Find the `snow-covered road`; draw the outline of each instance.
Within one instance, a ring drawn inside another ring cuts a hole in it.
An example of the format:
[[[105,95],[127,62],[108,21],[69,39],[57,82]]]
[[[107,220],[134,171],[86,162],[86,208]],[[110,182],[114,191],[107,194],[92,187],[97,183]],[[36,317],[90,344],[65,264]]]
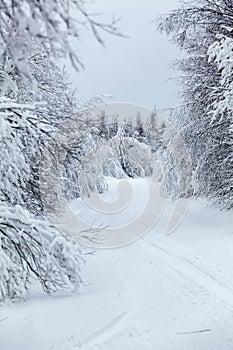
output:
[[[143,238],[125,247],[106,250],[97,250],[94,255],[88,255],[87,265],[83,272],[87,286],[82,289],[81,294],[68,297],[48,297],[35,290],[29,300],[22,304],[0,307],[0,350],[73,350],[77,349],[90,350],[128,350],[232,350],[233,346],[233,218],[232,214],[216,210],[199,201],[192,201],[187,214],[182,224],[172,235],[167,236],[164,232],[167,220],[173,204],[167,206],[158,224]]]

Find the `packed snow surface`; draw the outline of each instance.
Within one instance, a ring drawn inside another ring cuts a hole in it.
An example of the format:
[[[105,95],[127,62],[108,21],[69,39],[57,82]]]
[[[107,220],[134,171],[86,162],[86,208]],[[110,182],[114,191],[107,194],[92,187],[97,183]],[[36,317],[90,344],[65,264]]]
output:
[[[165,235],[165,229],[175,203],[168,202],[158,223],[144,237],[129,245],[117,249],[96,250],[95,254],[87,254],[87,264],[83,269],[83,277],[86,284],[78,295],[49,297],[36,288],[30,294],[28,300],[22,303],[0,307],[0,350],[73,350],[77,349],[90,350],[155,350],[233,350],[233,215],[229,212],[220,211],[200,201],[192,200],[185,218],[177,230],[170,235]],[[132,180],[136,192],[129,209],[130,221],[135,207],[135,214],[145,204],[145,199],[140,198],[145,184],[142,179]],[[90,221],[93,214],[78,199],[74,205],[84,218]],[[104,195],[105,200],[115,200],[116,196],[112,182],[108,193]],[[111,219],[119,225],[119,220]],[[126,218],[124,213],[122,224]],[[105,219],[101,215],[100,222]],[[90,248],[85,252],[90,253]]]

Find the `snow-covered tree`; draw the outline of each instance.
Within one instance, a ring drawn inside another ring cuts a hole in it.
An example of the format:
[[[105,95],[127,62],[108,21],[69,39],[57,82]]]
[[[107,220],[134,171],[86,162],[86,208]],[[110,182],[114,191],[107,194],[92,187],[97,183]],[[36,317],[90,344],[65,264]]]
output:
[[[5,202],[12,205],[20,204],[21,205],[25,204],[27,187],[30,175],[30,165],[27,161],[27,155],[25,150],[25,146],[23,138],[30,134],[32,142],[34,137],[38,136],[36,132],[32,136],[34,129],[33,124],[31,124],[31,117],[33,120],[33,109],[36,108],[32,105],[21,104],[5,98],[0,98],[0,146],[1,162],[0,167],[1,171],[0,192],[0,198],[1,202]]]
[[[227,35],[218,35],[215,42],[210,47],[208,52],[209,56],[209,61],[213,61],[217,64],[217,68],[220,75],[220,79],[218,89],[218,94],[214,101],[210,112],[211,124],[216,131],[213,137],[212,147],[208,151],[204,159],[200,165],[200,169],[198,173],[199,177],[206,175],[209,185],[207,188],[202,188],[202,193],[206,194],[216,203],[227,208],[233,208],[233,127],[232,129],[233,121],[233,18],[232,21],[232,28],[226,27]],[[199,182],[203,185],[206,181],[202,181]],[[218,186],[214,186],[215,182],[217,182]],[[209,168],[208,172],[205,171]]]
[[[208,51],[209,57],[209,62],[214,62],[217,64],[217,68],[220,75],[220,79],[218,89],[218,97],[214,100],[213,105],[213,111],[210,112],[213,114],[213,121],[216,119],[226,118],[230,114],[232,118],[233,106],[233,19],[232,22],[232,28],[228,28],[227,35],[218,35],[215,42],[211,45]]]
[[[233,206],[232,167],[232,133],[231,129],[232,121],[232,73],[233,5],[231,0],[195,0],[191,2],[183,2],[179,9],[173,11],[161,19],[159,25],[160,30],[167,33],[171,38],[187,55],[175,64],[182,72],[180,79],[182,85],[183,105],[172,113],[172,121],[179,131],[191,155],[193,169],[195,173],[195,194],[210,198],[213,203],[222,203],[223,207],[229,208]]]
[[[28,204],[28,184],[30,183],[31,171],[27,148],[30,144],[30,153],[35,155],[38,151],[36,147],[37,136],[42,132],[39,127],[34,125],[34,106],[15,103],[10,100],[2,98],[0,102],[0,155],[1,159],[0,168],[1,179],[0,184],[0,259],[2,273],[0,277],[0,301],[7,297],[13,299],[23,297],[31,281],[32,277],[37,278],[46,292],[53,292],[70,287],[75,288],[80,286],[81,280],[79,273],[81,259],[80,251],[76,243],[70,241],[44,219],[38,218],[28,212],[25,208],[34,206]],[[29,143],[23,142],[25,135]],[[31,200],[36,202],[36,198],[32,196]]]
[[[39,281],[46,292],[54,292],[60,289],[75,288],[79,287],[81,282],[79,272],[80,260],[80,251],[75,243],[71,241],[51,225],[46,217],[41,215],[46,213],[40,187],[40,170],[43,165],[43,155],[64,128],[62,126],[77,109],[76,99],[70,88],[65,72],[60,69],[58,62],[60,58],[68,57],[76,68],[82,66],[76,51],[72,47],[72,39],[79,39],[80,30],[87,27],[91,29],[96,39],[102,44],[101,30],[118,35],[115,19],[109,24],[99,23],[86,10],[87,1],[38,0],[0,0],[0,159],[0,262],[2,273],[0,277],[0,299],[11,298],[20,298],[27,289],[31,277],[35,277]],[[73,173],[69,162],[63,164],[68,167],[66,174],[72,177]],[[52,165],[56,163],[56,151],[55,153]],[[56,174],[56,165],[52,172]]]
[[[36,83],[33,77],[33,69],[32,65],[28,64],[31,60],[35,45],[38,45],[41,51],[49,54],[55,58],[58,54],[69,58],[74,66],[78,68],[82,65],[77,52],[72,45],[72,40],[79,39],[82,28],[89,28],[100,43],[104,43],[99,31],[105,31],[114,34],[120,34],[116,26],[117,20],[113,18],[109,24],[102,23],[97,21],[95,16],[91,16],[87,9],[88,1],[76,0],[67,1],[59,0],[13,0],[1,0],[0,3],[1,10],[0,15],[0,51],[0,65],[2,69],[5,87],[10,86],[14,87],[18,83],[15,79],[15,74],[31,86],[35,87]]]
[[[115,157],[120,163],[123,171],[127,176],[135,178],[138,177],[150,176],[152,173],[152,157],[150,147],[143,143],[138,141],[133,137],[129,137],[125,135],[125,124],[119,126],[119,129],[117,135],[111,139],[110,143],[112,148],[114,149]]]

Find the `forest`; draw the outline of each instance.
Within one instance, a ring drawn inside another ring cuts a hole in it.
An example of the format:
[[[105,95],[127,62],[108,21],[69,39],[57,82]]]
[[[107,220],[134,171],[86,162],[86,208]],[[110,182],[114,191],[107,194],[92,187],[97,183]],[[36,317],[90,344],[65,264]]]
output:
[[[138,187],[143,179],[151,178],[161,184],[161,192],[171,204],[179,200],[202,202],[208,210],[213,210],[224,224],[224,217],[232,218],[233,201],[233,0],[196,0],[182,1],[175,9],[157,18],[151,29],[160,33],[182,52],[182,57],[172,62],[172,67],[178,72],[176,83],[181,95],[181,104],[170,109],[163,118],[163,111],[150,110],[146,116],[139,112],[122,117],[118,112],[110,113],[104,109],[106,97],[96,96],[84,103],[80,103],[78,91],[74,90],[63,62],[68,62],[77,72],[83,69],[85,61],[74,48],[72,43],[80,40],[83,31],[89,31],[100,46],[104,44],[104,38],[115,36],[120,40],[125,40],[125,34],[121,30],[121,22],[116,18],[106,22],[93,15],[87,0],[0,0],[0,215],[0,300],[2,305],[27,301],[35,283],[48,295],[61,295],[85,293],[85,280],[82,272],[94,252],[82,244],[86,232],[76,227],[77,237],[70,235],[57,224],[57,219],[67,203],[88,199],[95,193],[102,196],[108,193],[112,181],[126,180]],[[90,230],[93,236],[102,229],[94,225]],[[95,213],[90,220],[95,222]],[[230,348],[221,346],[225,350]]]

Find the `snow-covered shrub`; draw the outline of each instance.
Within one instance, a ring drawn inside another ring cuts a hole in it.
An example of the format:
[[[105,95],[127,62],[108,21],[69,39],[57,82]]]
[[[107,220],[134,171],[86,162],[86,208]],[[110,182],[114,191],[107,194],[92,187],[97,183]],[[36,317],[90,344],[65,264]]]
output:
[[[1,268],[0,283],[0,300],[5,300],[6,298],[17,299],[23,298],[33,278],[38,280],[46,293],[52,293],[66,289],[69,291],[78,289],[82,282],[80,275],[80,266],[82,262],[81,253],[76,243],[68,239],[47,222],[36,218],[20,206],[15,207],[5,206],[0,206],[0,264]]]
[[[85,126],[83,130],[78,130],[74,134],[73,139],[69,141],[68,151],[65,157],[63,171],[63,182],[64,194],[67,200],[71,200],[77,198],[81,195],[87,194],[94,188],[98,187],[99,182],[94,175],[86,169],[87,173],[90,178],[90,191],[81,182],[85,180],[81,178],[84,174],[82,167],[82,163],[89,155],[96,146],[96,142],[93,136]],[[77,129],[78,120],[75,124]],[[95,170],[99,172],[99,169]]]
[[[103,173],[105,176],[109,176],[118,179],[123,179],[128,177],[122,168],[122,165],[119,159],[110,159],[103,162]]]
[[[142,142],[137,141],[134,137],[125,136],[125,131],[124,126],[121,125],[118,130],[117,134],[111,139],[109,143],[111,148],[113,149],[115,154],[115,158],[121,163],[121,166],[126,175],[130,177],[137,177],[152,176],[152,166],[151,162],[152,160],[152,156],[150,148]]]
[[[233,209],[233,136],[232,123],[228,120],[222,121],[216,120],[214,121],[216,133],[212,135],[212,140],[198,165],[196,176],[197,190],[200,195],[208,197],[211,202],[223,208],[229,209]]]

